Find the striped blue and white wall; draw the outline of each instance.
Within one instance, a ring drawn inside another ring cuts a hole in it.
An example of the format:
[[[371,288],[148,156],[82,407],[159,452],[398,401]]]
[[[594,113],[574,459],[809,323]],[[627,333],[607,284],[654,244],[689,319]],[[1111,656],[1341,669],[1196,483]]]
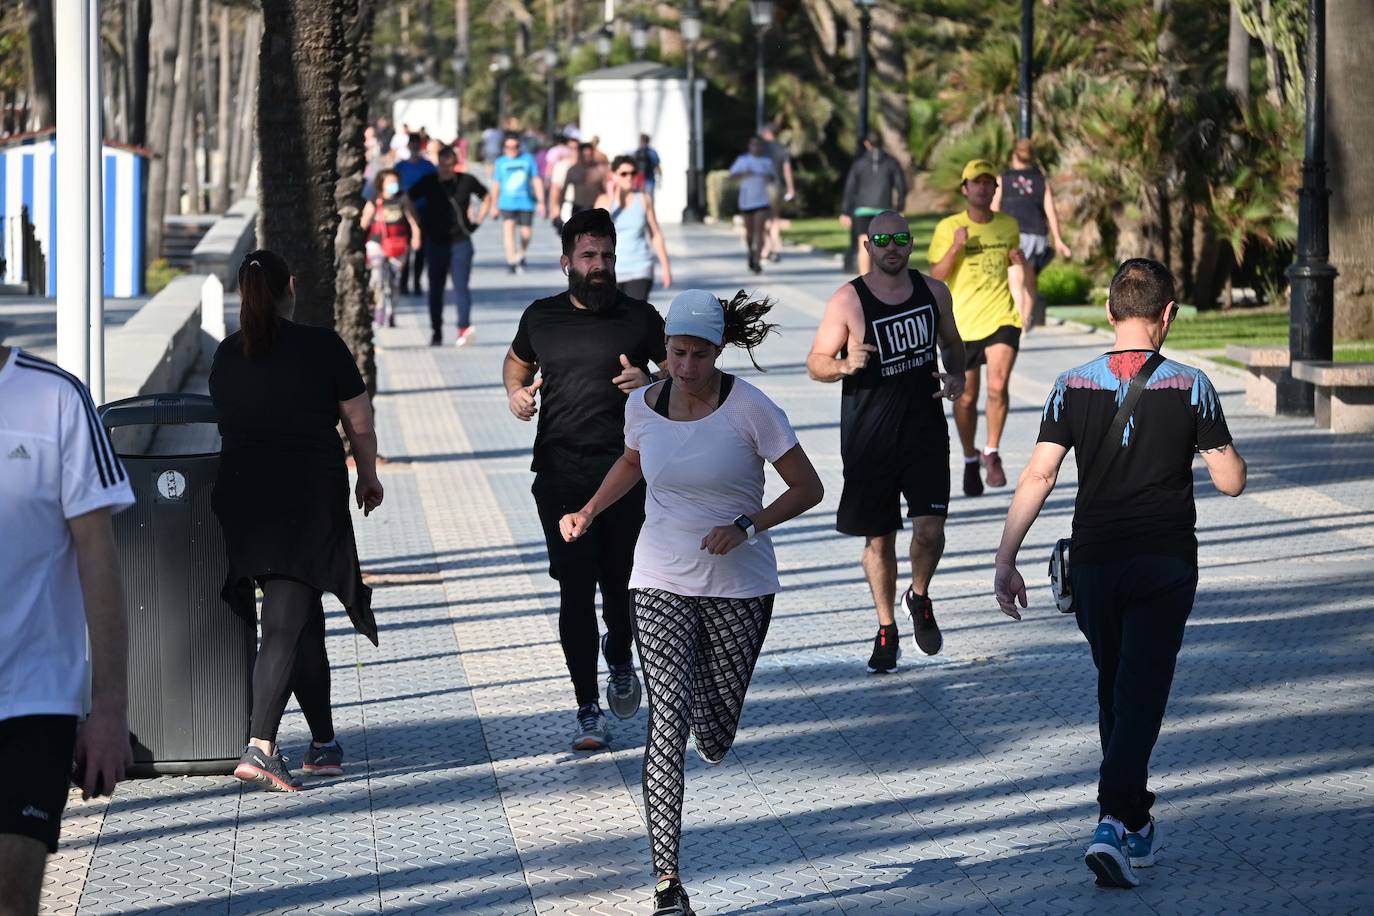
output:
[[[145,218],[143,196],[147,165],[145,156],[130,150],[107,146],[103,148],[103,182],[104,296],[122,299],[142,295]],[[56,140],[50,135],[0,148],[0,233],[18,232],[21,207],[26,205],[47,262],[47,295],[56,296],[60,276],[56,243]],[[4,283],[21,283],[22,269],[16,257],[8,257]],[[19,252],[18,239],[0,239],[7,254]]]

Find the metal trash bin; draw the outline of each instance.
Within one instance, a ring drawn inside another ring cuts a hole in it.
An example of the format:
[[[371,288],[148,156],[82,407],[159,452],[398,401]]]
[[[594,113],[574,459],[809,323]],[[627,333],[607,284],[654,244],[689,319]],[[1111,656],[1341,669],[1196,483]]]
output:
[[[227,570],[227,556],[220,526],[211,509],[211,496],[221,459],[217,451],[199,454],[151,455],[121,453],[138,503],[113,517],[113,524],[129,618],[128,716],[135,747],[134,775],[179,774],[228,774],[234,769],[246,743],[251,699],[251,675],[256,652],[256,623],[237,616],[220,596]],[[197,395],[157,395],[125,399],[102,406],[99,414],[107,431],[136,425],[217,424],[219,414],[208,397]]]

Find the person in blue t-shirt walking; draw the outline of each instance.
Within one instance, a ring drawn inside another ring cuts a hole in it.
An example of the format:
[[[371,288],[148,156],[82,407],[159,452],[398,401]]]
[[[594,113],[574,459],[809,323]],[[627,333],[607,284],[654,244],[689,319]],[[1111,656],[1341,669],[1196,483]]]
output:
[[[512,274],[523,272],[531,236],[534,215],[544,216],[544,188],[534,156],[521,150],[519,139],[514,133],[507,133],[503,142],[503,153],[496,161],[493,173],[493,180],[498,189],[497,205],[503,219],[503,233],[508,271]],[[519,227],[520,245],[517,253],[515,233],[517,223]]]
[[[408,197],[415,185],[428,176],[437,174],[437,166],[423,155],[424,143],[422,135],[418,131],[408,134],[408,158],[398,160],[393,167],[401,182],[401,189]],[[409,258],[403,266],[400,283],[402,292],[412,291],[417,296],[421,290],[421,277],[425,272],[424,248],[418,248],[411,252]],[[424,200],[414,200],[413,204],[418,217],[423,218],[425,204]]]

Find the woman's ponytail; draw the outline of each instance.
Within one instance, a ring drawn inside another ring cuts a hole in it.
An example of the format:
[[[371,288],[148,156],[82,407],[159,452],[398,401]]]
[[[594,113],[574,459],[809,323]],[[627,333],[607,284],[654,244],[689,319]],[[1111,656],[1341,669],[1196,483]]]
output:
[[[769,334],[776,330],[777,325],[763,320],[774,305],[774,301],[766,297],[752,301],[746,291],[740,290],[730,301],[721,300],[724,316],[723,345],[732,345],[745,348],[752,363],[760,371],[765,371],[754,358],[753,351]]]
[[[241,298],[240,321],[241,339],[244,355],[251,358],[270,352],[275,342],[280,320],[278,309],[281,301],[287,293],[291,275],[286,262],[278,255],[265,248],[247,253],[238,271],[238,284]]]

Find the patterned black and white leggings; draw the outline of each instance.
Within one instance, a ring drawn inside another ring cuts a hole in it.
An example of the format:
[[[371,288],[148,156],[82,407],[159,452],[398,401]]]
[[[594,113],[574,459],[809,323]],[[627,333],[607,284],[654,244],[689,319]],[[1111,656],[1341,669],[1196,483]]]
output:
[[[723,759],[734,741],[746,692],[769,626],[774,595],[745,599],[682,596],[653,588],[634,591],[635,635],[650,702],[650,720],[643,770],[643,783],[654,867],[658,874],[677,874],[684,786],[685,752],[690,728],[700,754],[712,763]]]

